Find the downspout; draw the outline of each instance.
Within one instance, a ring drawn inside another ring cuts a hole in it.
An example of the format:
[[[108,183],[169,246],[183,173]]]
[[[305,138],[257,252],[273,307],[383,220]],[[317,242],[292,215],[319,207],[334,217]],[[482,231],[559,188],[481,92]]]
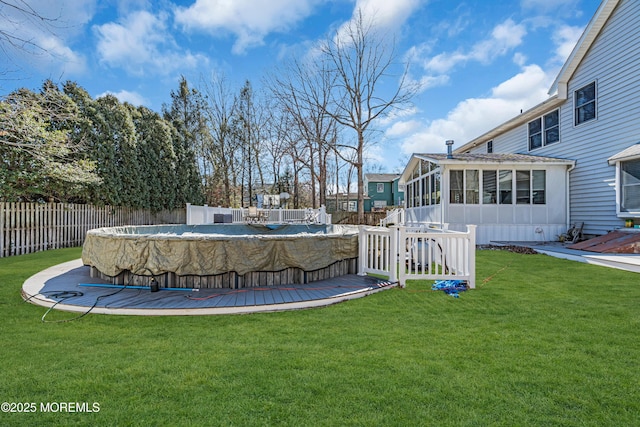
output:
[[[570,173],[576,168],[575,160],[572,165],[567,169],[566,176],[567,176],[566,181],[566,229],[568,230],[571,228],[570,211],[571,200],[570,195]]]
[[[441,230],[444,229],[444,200],[443,195],[444,191],[442,190],[443,184],[445,180],[444,177],[444,173],[442,164],[440,165],[441,171],[441,217],[440,224]],[[454,140],[446,140],[445,143],[447,147],[447,154],[446,159],[453,159],[452,147],[454,144]],[[451,184],[447,180],[448,184],[447,187]],[[446,193],[448,196],[448,187]]]
[[[449,182],[448,178],[445,178],[445,167],[441,162],[438,166],[440,169],[440,217],[441,215],[440,222],[440,230],[444,229],[444,220],[445,206],[444,208],[445,200],[445,193],[448,201],[449,189]],[[446,186],[444,185],[446,181]]]

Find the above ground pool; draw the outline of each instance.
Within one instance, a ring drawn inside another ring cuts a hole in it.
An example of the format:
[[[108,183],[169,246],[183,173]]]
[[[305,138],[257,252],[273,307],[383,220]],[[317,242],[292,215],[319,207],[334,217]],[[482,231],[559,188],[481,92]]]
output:
[[[92,276],[110,280],[115,284],[128,285],[149,285],[155,282],[161,287],[206,288],[233,288],[306,283],[357,272],[358,240],[357,226],[333,225],[270,224],[264,225],[226,224],[200,225],[127,226],[93,229],[88,232],[83,246],[82,263],[91,267]]]

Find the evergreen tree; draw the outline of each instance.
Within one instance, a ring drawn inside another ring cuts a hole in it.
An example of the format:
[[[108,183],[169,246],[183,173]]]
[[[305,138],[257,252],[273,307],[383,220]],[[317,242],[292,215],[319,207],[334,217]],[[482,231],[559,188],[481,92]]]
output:
[[[198,167],[196,152],[201,152],[201,147],[205,138],[206,124],[202,111],[203,101],[198,91],[189,87],[186,79],[182,77],[179,84],[178,92],[171,91],[172,102],[170,106],[163,106],[164,117],[174,128],[172,139],[173,143],[173,148],[176,158],[175,180],[176,200],[176,205],[182,205],[186,203],[203,204],[205,200],[202,181]]]
[[[11,93],[0,102],[0,151],[2,168],[0,168],[0,198],[7,201],[55,200],[68,201],[76,201],[87,197],[87,187],[99,181],[94,163],[82,157],[81,152],[82,147],[71,137],[78,119],[78,110],[74,102],[49,81],[44,84],[40,94],[23,89]]]
[[[174,185],[177,159],[173,148],[172,133],[172,127],[156,113],[145,107],[139,107],[131,112],[134,119],[138,141],[138,160],[140,164],[140,171],[144,179],[145,192],[143,196],[144,206],[154,211],[170,208],[179,207],[176,203],[176,189]]]

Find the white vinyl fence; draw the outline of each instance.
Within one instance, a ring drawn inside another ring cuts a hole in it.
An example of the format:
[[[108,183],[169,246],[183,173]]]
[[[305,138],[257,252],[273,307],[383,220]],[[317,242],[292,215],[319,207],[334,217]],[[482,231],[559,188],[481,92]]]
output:
[[[407,280],[414,279],[437,280],[465,280],[471,289],[475,288],[475,225],[467,225],[467,232],[449,231],[446,227],[432,226],[413,227],[393,226],[388,228],[361,226],[359,240],[359,274],[370,273],[389,276],[389,280],[396,280],[404,287]]]
[[[396,224],[405,224],[405,210],[402,208],[397,208],[387,212],[387,216],[381,220],[379,226],[384,227]]]
[[[331,224],[331,215],[327,213],[325,207],[317,209],[257,209],[264,223],[302,223],[325,224]],[[215,221],[217,215],[231,215],[231,223],[242,223],[246,221],[249,210],[245,208],[231,208],[202,206],[187,204],[186,209],[186,222],[188,225],[205,224],[210,224],[223,221]]]

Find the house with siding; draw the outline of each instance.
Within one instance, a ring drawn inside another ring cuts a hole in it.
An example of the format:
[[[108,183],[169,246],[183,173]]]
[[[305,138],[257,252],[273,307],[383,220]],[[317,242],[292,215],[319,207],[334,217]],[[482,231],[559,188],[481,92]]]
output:
[[[640,222],[640,71],[640,0],[603,0],[551,87],[547,100],[461,146],[450,154],[413,154],[399,181],[406,186],[407,221],[448,222],[451,228],[463,229],[465,223],[478,225],[478,243],[486,243],[493,240],[555,240],[558,234],[575,224],[584,224],[584,234],[600,235],[624,226],[628,218]]]
[[[398,184],[400,174],[373,173],[364,175],[366,193],[369,201],[365,201],[364,211],[381,211],[389,207],[402,205],[403,201],[403,192],[400,191]]]

